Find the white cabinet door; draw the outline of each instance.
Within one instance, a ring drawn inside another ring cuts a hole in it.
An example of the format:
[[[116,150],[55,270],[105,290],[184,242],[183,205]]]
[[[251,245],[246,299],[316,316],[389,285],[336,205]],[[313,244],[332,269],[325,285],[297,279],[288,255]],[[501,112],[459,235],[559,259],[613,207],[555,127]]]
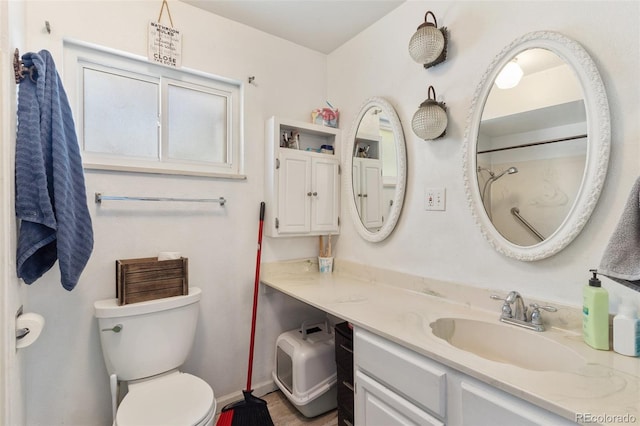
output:
[[[281,155],[279,159],[280,164],[278,172],[279,173],[278,190],[279,195],[278,200],[278,231],[281,233],[308,233],[311,228],[310,199],[311,201],[311,158],[295,151],[291,151],[285,155]]]
[[[283,234],[304,234],[337,233],[339,228],[338,224],[339,210],[339,161],[330,156],[319,156],[313,157],[303,151],[287,150],[279,158],[280,166],[278,170],[279,175],[278,186],[278,233]]]
[[[443,423],[376,381],[357,369],[355,379],[356,383],[355,402],[355,426],[425,426],[429,425],[438,426],[443,426]]]
[[[363,223],[366,228],[377,228],[383,226],[383,202],[382,168],[380,160],[369,160],[363,162],[362,166],[363,199],[364,209]]]
[[[383,224],[383,193],[382,170],[381,161],[376,159],[360,158],[354,158],[353,165],[353,182],[357,208],[361,220],[364,226],[370,229],[380,228]]]
[[[323,233],[338,232],[339,204],[339,165],[338,161],[328,155],[326,158],[312,158],[311,199],[311,231]]]
[[[575,425],[577,424],[533,405],[511,395],[483,384],[463,378],[461,385],[461,400],[462,426],[482,426],[505,425],[532,426],[555,425],[553,426]]]

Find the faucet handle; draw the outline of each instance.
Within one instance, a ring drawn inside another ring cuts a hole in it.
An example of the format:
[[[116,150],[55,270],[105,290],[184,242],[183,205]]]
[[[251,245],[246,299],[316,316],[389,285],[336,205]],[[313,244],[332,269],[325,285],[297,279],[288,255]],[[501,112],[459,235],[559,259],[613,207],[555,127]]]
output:
[[[550,312],[557,312],[557,308],[553,306],[548,306],[550,305],[545,306],[539,305],[535,303],[531,303],[529,306],[535,310],[541,309]]]
[[[540,309],[544,310],[548,312],[557,312],[557,308],[556,308],[552,306],[542,306],[535,303],[528,305],[533,309],[531,313],[531,323],[535,325],[542,325],[542,321],[541,316]]]
[[[493,293],[490,297],[490,298],[496,300],[500,300],[504,302],[501,309],[503,318],[504,317],[511,318],[513,314],[512,315],[512,310],[510,304],[510,303],[507,299],[494,294]]]

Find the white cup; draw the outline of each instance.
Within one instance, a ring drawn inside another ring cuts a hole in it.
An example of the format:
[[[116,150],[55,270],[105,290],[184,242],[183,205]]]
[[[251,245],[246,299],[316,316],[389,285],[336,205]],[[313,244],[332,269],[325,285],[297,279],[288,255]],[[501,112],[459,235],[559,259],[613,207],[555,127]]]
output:
[[[319,271],[321,273],[331,273],[333,268],[333,257],[318,257]]]

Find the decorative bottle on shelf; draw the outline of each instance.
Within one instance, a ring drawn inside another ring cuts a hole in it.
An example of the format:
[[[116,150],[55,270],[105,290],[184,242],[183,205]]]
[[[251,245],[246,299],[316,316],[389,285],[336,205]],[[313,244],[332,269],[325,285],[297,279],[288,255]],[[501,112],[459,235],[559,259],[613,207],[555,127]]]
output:
[[[640,356],[640,319],[637,318],[637,309],[633,306],[623,304],[619,309],[618,313],[613,320],[613,347],[614,351],[623,355],[632,356]]]
[[[584,287],[583,294],[583,337],[585,342],[593,348],[601,350],[609,350],[609,300],[608,293],[605,289],[601,287],[601,282],[597,277],[597,270],[589,270],[594,275],[589,281],[588,285]]]

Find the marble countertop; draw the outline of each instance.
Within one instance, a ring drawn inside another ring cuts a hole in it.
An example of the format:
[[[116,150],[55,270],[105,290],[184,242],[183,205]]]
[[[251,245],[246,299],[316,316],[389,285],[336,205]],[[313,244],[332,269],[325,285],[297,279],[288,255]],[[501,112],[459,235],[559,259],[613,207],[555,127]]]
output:
[[[588,414],[607,424],[640,424],[640,358],[623,356],[611,351],[594,350],[584,343],[581,334],[581,314],[579,308],[552,304],[558,307],[558,313],[542,313],[547,330],[541,333],[522,329],[522,333],[533,333],[540,337],[558,342],[586,361],[569,371],[536,371],[490,360],[457,348],[432,333],[430,324],[440,318],[465,318],[495,323],[505,327],[516,327],[498,322],[502,302],[489,299],[490,291],[376,268],[369,266],[336,260],[333,274],[319,274],[317,260],[303,259],[294,261],[266,263],[262,265],[261,280],[263,284],[374,333],[493,386],[573,421],[578,414]],[[523,294],[526,303],[549,304],[542,301],[529,299]]]

